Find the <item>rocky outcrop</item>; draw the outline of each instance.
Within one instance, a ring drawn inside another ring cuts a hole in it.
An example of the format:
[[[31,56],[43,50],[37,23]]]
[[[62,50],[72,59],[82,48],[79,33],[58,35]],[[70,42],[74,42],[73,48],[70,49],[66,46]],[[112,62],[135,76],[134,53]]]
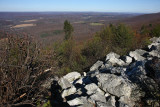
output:
[[[58,83],[63,88],[61,95],[70,106],[79,107],[132,107],[136,106],[139,107],[143,101],[143,106],[153,106],[160,106],[159,102],[159,98],[160,92],[159,94],[160,78],[160,38],[152,38],[152,44],[148,46],[147,50],[138,49],[134,51],[130,52],[128,56],[121,56],[117,54],[112,52],[106,55],[106,61],[98,61],[91,67],[89,72],[85,75],[81,75],[77,72],[73,72],[66,75],[60,79]]]

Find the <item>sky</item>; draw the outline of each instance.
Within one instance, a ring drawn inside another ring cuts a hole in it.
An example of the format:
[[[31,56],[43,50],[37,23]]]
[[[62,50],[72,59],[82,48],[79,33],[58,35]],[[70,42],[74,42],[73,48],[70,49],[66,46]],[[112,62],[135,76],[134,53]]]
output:
[[[143,13],[155,13],[160,12],[160,0],[0,0],[0,11],[3,12],[42,12],[61,11],[71,11],[88,12],[124,12]]]

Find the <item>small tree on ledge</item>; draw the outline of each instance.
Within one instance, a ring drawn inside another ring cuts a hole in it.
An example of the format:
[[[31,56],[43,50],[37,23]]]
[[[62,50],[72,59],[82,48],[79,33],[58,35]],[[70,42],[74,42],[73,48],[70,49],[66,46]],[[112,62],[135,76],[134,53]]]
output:
[[[74,31],[73,27],[68,20],[65,20],[64,24],[64,28],[65,36],[64,40],[68,40],[68,39],[72,38],[72,32]]]

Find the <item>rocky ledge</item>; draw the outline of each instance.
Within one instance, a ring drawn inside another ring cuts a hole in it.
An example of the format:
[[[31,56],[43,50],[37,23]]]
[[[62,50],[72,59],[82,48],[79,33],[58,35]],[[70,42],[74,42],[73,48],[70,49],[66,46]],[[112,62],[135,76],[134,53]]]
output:
[[[151,106],[160,107],[159,97],[160,98],[159,94],[160,78],[160,38],[151,38],[152,44],[148,46],[148,48],[144,50],[140,49],[133,51],[129,52],[129,54],[125,56],[121,56],[117,54],[112,52],[106,55],[106,61],[98,61],[91,67],[89,72],[85,73],[82,75],[77,72],[72,72],[66,75],[59,79],[58,83],[62,89],[61,96],[64,102],[68,103],[69,106],[78,107],[132,107]]]

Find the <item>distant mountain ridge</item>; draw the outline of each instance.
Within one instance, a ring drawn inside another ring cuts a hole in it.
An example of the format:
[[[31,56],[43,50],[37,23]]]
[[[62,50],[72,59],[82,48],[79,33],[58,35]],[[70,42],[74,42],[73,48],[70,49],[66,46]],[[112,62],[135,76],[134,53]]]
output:
[[[160,24],[160,11],[159,13],[147,14],[137,16],[129,18],[122,20],[120,21],[127,24],[133,26],[133,28],[137,28],[143,26],[141,25],[154,24],[152,25],[156,24]]]

